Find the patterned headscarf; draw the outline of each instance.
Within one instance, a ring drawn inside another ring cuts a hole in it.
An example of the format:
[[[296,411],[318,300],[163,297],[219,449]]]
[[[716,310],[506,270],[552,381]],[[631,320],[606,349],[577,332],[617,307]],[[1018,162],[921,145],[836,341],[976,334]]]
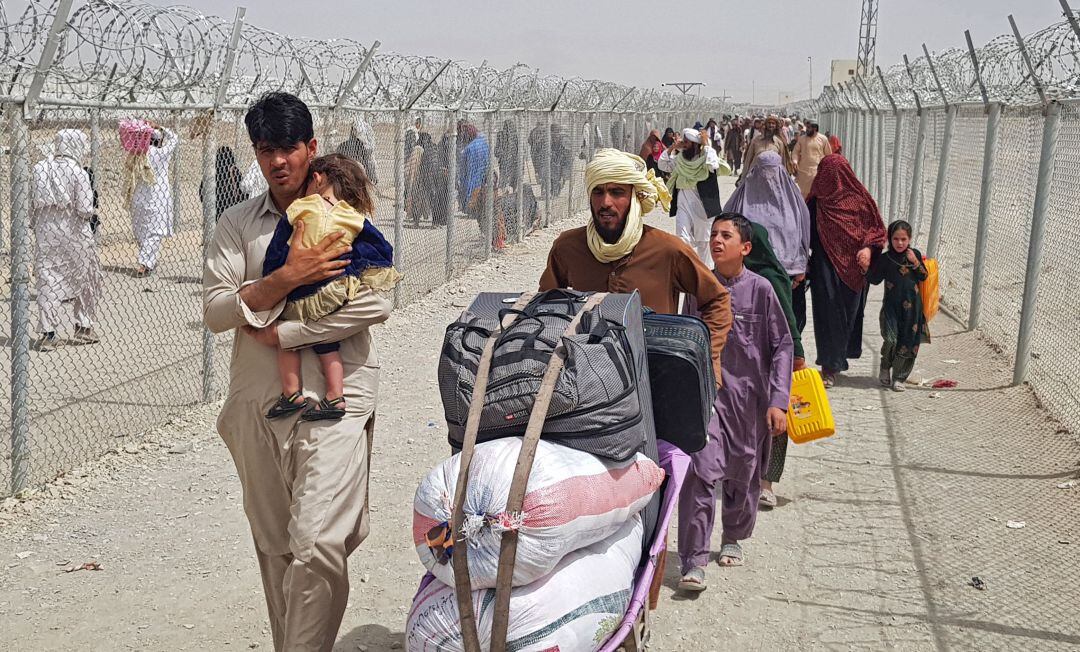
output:
[[[845,158],[832,153],[821,160],[808,200],[816,200],[816,223],[820,241],[841,280],[853,291],[860,292],[866,285],[865,275],[857,264],[857,255],[860,250],[868,247],[875,253],[880,252],[887,242],[885,226],[876,202],[856,176]]]

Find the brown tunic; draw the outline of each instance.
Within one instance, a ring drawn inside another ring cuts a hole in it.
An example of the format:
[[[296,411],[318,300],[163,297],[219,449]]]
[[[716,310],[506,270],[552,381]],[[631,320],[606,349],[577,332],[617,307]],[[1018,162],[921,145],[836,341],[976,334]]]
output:
[[[580,291],[601,291],[619,293],[639,292],[644,305],[659,313],[678,314],[679,292],[694,296],[700,307],[701,317],[710,330],[715,375],[718,385],[721,379],[720,370],[721,354],[733,321],[728,292],[692,250],[676,236],[646,225],[642,237],[632,253],[614,263],[602,263],[593,256],[587,245],[585,227],[567,230],[556,239],[549,254],[547,267],[540,280],[540,291],[570,287]]]

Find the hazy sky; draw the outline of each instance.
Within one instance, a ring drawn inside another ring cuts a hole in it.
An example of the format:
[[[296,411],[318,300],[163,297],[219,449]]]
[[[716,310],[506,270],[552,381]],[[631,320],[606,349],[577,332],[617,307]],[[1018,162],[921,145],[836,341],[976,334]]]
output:
[[[451,58],[478,65],[483,59],[500,68],[522,62],[551,74],[604,79],[641,87],[654,87],[665,81],[700,81],[708,84],[702,94],[719,96],[726,92],[735,101],[775,102],[778,92],[794,93],[799,99],[809,95],[810,71],[807,57],[813,57],[815,95],[826,80],[830,59],[856,59],[861,0],[766,0],[731,2],[640,0],[550,0],[543,2],[512,0],[381,0],[361,2],[313,0],[188,0],[184,3],[201,11],[231,17],[236,6],[247,6],[247,22],[282,33],[315,38],[349,37],[366,43],[379,39],[384,50]],[[1010,31],[1007,16],[1013,13],[1023,34],[1031,33],[1063,18],[1058,0],[880,0],[877,63],[885,68],[901,60],[902,53],[916,58],[924,41],[931,51],[964,46],[963,29],[969,29],[977,46]]]

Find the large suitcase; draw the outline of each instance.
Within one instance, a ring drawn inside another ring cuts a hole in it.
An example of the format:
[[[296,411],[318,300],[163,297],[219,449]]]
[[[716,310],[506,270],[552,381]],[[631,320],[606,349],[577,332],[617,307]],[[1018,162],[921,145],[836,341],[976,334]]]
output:
[[[712,361],[709,329],[704,322],[693,316],[650,313],[643,318],[657,437],[675,445],[687,453],[694,453],[704,448],[708,438],[708,427],[717,390]]]
[[[655,435],[641,302],[638,294],[609,294],[583,318],[574,335],[563,338],[563,329],[592,293],[556,290],[536,294],[520,310],[513,308],[521,294],[480,293],[458,321],[448,326],[439,365],[439,383],[451,446],[460,449],[476,379],[477,366],[487,338],[496,330],[502,317],[516,311],[516,319],[497,337],[477,438],[478,442],[523,435],[545,370],[560,338],[567,344],[567,358],[554,393],[541,436],[546,439],[606,458],[623,461],[640,450],[656,460]]]

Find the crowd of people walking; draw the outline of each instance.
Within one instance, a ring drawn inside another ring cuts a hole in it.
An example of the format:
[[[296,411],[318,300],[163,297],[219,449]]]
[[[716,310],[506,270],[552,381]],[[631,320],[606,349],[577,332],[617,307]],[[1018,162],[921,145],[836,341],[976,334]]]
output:
[[[886,228],[876,202],[852,170],[835,135],[821,132],[816,121],[773,116],[729,116],[684,128],[650,131],[639,148],[644,168],[664,177],[673,196],[670,209],[676,234],[729,292],[733,317],[722,359],[723,383],[716,402],[715,442],[693,456],[693,466],[680,502],[681,590],[704,591],[710,539],[719,497],[722,532],[719,562],[722,567],[743,564],[742,541],[751,537],[758,509],[777,506],[776,486],[784,472],[788,440],[772,408],[785,408],[791,371],[807,367],[807,353],[801,337],[807,323],[807,292],[811,299],[816,349],[814,359],[826,388],[833,386],[862,352],[864,314],[870,284],[885,283],[885,298],[881,316],[882,354],[879,380],[883,386],[902,392],[921,344],[930,340],[917,286],[928,274],[922,254],[910,247],[912,227],[900,221]],[[737,177],[735,191],[720,206],[717,174]]]
[[[863,320],[870,284],[885,283],[881,384],[900,391],[929,332],[915,286],[928,272],[906,222],[885,226],[875,201],[846,162],[837,137],[821,133],[815,121],[772,116],[713,119],[684,128],[650,129],[638,146],[628,141],[625,125],[612,125],[612,149],[589,146],[601,133],[587,124],[581,147],[591,217],[586,225],[563,232],[553,245],[539,288],[640,293],[645,306],[663,313],[686,312],[700,316],[710,331],[717,392],[706,448],[696,453],[679,500],[680,590],[703,591],[716,516],[721,524],[720,566],[741,566],[761,508],[774,508],[787,457],[786,414],[793,371],[806,368],[807,291],[812,301],[816,365],[830,388],[862,353]],[[398,283],[391,247],[371,222],[378,201],[374,130],[359,119],[334,154],[318,157],[309,110],[294,96],[276,92],[254,104],[245,121],[255,154],[254,166],[243,173],[230,146],[216,149],[213,180],[217,233],[207,252],[204,299],[205,323],[214,332],[237,330],[230,393],[218,424],[240,471],[278,650],[302,644],[329,649],[349,595],[346,559],[367,534],[367,483],[379,364],[367,328],[387,318],[391,307],[381,294]],[[445,224],[458,211],[504,239],[518,205],[535,213],[537,200],[519,201],[526,154],[544,193],[558,196],[572,180],[573,148],[559,125],[547,123],[525,131],[508,119],[490,137],[464,119],[436,138],[416,119],[403,138],[404,208],[411,223]],[[34,166],[32,212],[37,245],[39,351],[55,349],[63,302],[73,301],[76,343],[96,344],[95,318],[103,281],[95,243],[98,203],[85,133],[67,128],[57,132],[50,155]],[[154,274],[163,241],[174,233],[169,167],[180,141],[176,133],[152,122],[120,125],[124,148],[123,187],[137,247],[134,275]],[[643,216],[657,206],[674,218],[674,236],[644,224]],[[306,461],[281,467],[284,452],[265,444],[285,441],[304,447]],[[298,411],[302,420],[330,422],[321,429],[296,429],[282,418]],[[722,201],[719,178],[736,175],[736,190]],[[305,387],[321,395],[313,407],[304,396]],[[208,178],[199,191],[206,202]]]

